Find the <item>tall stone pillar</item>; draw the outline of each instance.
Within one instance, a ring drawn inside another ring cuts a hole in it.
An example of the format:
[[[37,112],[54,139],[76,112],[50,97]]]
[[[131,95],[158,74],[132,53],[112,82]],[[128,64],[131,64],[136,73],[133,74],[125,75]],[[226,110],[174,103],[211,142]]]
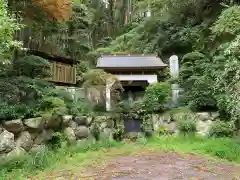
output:
[[[169,60],[170,66],[170,75],[174,78],[178,78],[179,74],[179,63],[178,56],[174,55],[172,55]]]
[[[170,74],[172,78],[178,78],[179,74],[179,65],[178,56],[174,55],[172,55],[169,60],[170,66]],[[178,84],[172,84],[172,106],[174,107],[178,106],[179,93],[181,90]]]
[[[110,79],[109,78],[106,82],[106,111],[110,111],[111,109],[111,89],[114,83],[114,80]]]

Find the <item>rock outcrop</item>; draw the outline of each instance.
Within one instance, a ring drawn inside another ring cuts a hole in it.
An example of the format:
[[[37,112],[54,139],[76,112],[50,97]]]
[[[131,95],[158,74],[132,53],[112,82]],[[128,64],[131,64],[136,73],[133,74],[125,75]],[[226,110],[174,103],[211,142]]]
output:
[[[17,120],[5,121],[3,124],[3,126],[6,130],[15,134],[17,134],[22,131],[23,131],[24,127],[23,123],[21,119],[15,119]]]
[[[31,148],[33,144],[33,141],[31,135],[28,131],[24,131],[23,133],[22,131],[16,141],[16,146],[19,147],[23,148],[24,150],[29,151]]]
[[[81,126],[77,127],[77,129],[75,131],[76,137],[80,139],[85,138],[87,138],[88,137],[90,132],[88,128],[85,126]]]
[[[64,129],[64,133],[69,141],[71,143],[72,143],[76,142],[76,138],[74,130],[70,127],[68,127]]]
[[[52,137],[54,132],[52,129],[44,129],[36,138],[34,141],[35,142],[33,143],[38,145],[46,142],[50,140],[51,140]]]
[[[7,153],[11,151],[15,146],[14,135],[13,133],[9,132],[6,130],[4,130],[0,135],[0,153]]]
[[[72,122],[73,116],[71,115],[64,115],[62,118],[63,127],[64,126],[68,126],[70,122],[71,120]]]
[[[29,128],[33,129],[42,130],[44,127],[44,123],[45,123],[43,119],[40,117],[36,117],[38,118],[25,119],[24,121],[24,125],[25,125]]]
[[[182,112],[172,115],[172,118],[168,113],[166,116],[166,113],[161,115],[157,114],[153,114],[152,116],[152,120],[154,131],[156,131],[161,127],[165,127],[167,128],[169,133],[171,134],[175,134],[178,133],[178,130],[176,126],[176,120],[177,122],[180,117],[185,117],[186,115],[185,113]],[[209,131],[213,121],[217,119],[219,116],[219,112],[197,112],[199,113],[192,114],[190,115],[194,117],[196,121],[197,131],[198,134],[205,136],[207,135]]]

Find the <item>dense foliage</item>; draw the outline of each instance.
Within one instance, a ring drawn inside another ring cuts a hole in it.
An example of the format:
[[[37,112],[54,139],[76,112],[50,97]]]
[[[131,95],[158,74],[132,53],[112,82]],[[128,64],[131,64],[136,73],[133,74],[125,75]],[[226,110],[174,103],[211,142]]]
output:
[[[185,90],[182,97],[182,104],[189,105],[192,110],[197,111],[204,111],[219,110],[221,115],[220,119],[227,119],[227,121],[234,121],[237,128],[240,128],[239,97],[239,56],[240,42],[239,37],[240,9],[240,5],[238,1],[234,1],[222,0],[218,1],[200,0],[201,1],[189,0],[180,1],[174,0],[159,0],[153,1],[142,0],[138,1],[134,1],[135,13],[139,15],[145,12],[148,6],[151,12],[151,16],[147,17],[134,16],[132,22],[128,24],[128,29],[111,41],[109,45],[104,47],[98,48],[97,51],[103,53],[157,53],[165,61],[171,54],[177,54],[180,58],[180,63],[181,69],[178,81],[181,86]],[[157,105],[153,103],[154,97],[151,100],[152,105],[151,109],[157,108]]]
[[[196,124],[196,120],[194,116],[190,114],[185,114],[183,115],[178,117],[177,126],[180,132],[181,133],[185,135],[189,134],[193,134],[197,131]]]
[[[113,83],[111,90],[111,98],[115,103],[110,114],[110,120],[114,122],[114,138],[121,141],[124,136],[124,129],[123,120],[129,119],[142,120],[142,130],[147,137],[153,135],[152,113],[160,113],[168,109],[171,88],[169,84],[165,82],[153,84],[146,89],[143,99],[133,103],[119,102],[120,94],[123,90],[119,81],[112,75],[101,70],[95,70],[96,60],[101,53],[156,53],[166,64],[170,55],[177,54],[180,58],[180,73],[177,81],[184,90],[182,101],[183,105],[187,105],[194,111],[220,111],[220,119],[213,123],[209,132],[209,137],[233,137],[240,128],[240,3],[236,0],[107,0],[50,0],[46,1],[40,0],[0,0],[0,121],[41,116],[47,120],[52,119],[55,123],[65,114],[70,114],[74,116],[86,116],[105,113],[106,84]],[[29,50],[34,50],[60,56],[69,57],[80,62],[76,65],[78,85],[83,87],[89,99],[75,98],[65,90],[56,88],[52,83],[42,80],[51,75],[48,61],[43,58],[28,54]],[[192,139],[166,136],[161,139],[154,140],[156,144],[172,150],[177,147],[208,153],[230,160],[240,161],[239,154],[239,144],[235,140],[225,139],[214,140],[195,137]],[[81,147],[73,147],[54,152],[39,153],[35,156],[28,156],[3,167],[0,174],[11,171],[21,174],[25,171],[33,173],[38,169],[47,167],[53,159],[55,161],[67,154],[71,156],[80,151],[85,153],[88,149],[99,149],[102,145],[97,143],[93,145],[85,144]],[[182,134],[196,133],[196,120],[192,115],[178,116],[177,126]],[[95,139],[100,139],[100,125],[92,123],[91,129]],[[62,134],[55,134],[51,143],[57,148],[61,146]],[[157,131],[157,135],[169,135],[169,130],[164,126],[160,126]],[[167,79],[168,68],[158,74],[159,79]],[[104,145],[110,146],[111,142]]]
[[[204,54],[197,52],[192,52],[183,56],[182,60],[181,61],[181,66],[179,82],[182,87],[184,87],[185,92],[184,93],[183,99],[183,103],[189,104],[191,109],[194,110],[207,110],[216,109],[216,101],[213,96],[213,88],[211,85],[212,82],[207,75],[210,62],[209,58],[207,58]]]
[[[240,44],[239,37],[239,16],[240,10],[238,1],[214,1],[202,0],[198,1],[190,0],[179,1],[173,0],[167,1],[159,0],[157,1],[140,1],[141,5],[150,3],[152,16],[141,20],[137,26],[133,26],[128,32],[119,36],[107,47],[99,49],[100,52],[122,52],[157,53],[164,58],[168,57],[174,53],[180,56],[181,60],[180,64],[181,68],[179,80],[180,85],[185,89],[182,100],[185,105],[189,105],[191,109],[195,111],[207,110],[219,110],[221,114],[221,118],[226,119],[229,121],[233,120],[239,129],[239,95],[238,91],[239,83],[239,48]]]
[[[9,55],[14,49],[13,63],[9,65],[1,64],[1,93],[2,103],[10,105],[14,101],[34,104],[39,108],[42,98],[46,96],[45,100],[54,100],[52,94],[44,93],[53,87],[49,84],[45,87],[44,82],[37,79],[49,75],[45,71],[47,62],[40,58],[32,56],[22,57],[19,48],[22,40],[24,48],[35,49],[58,55],[69,56],[74,59],[82,60],[77,69],[79,84],[96,93],[97,86],[105,84],[108,74],[103,72],[89,71],[95,64],[99,53],[157,53],[166,63],[169,55],[176,54],[180,57],[181,70],[178,82],[184,90],[182,102],[194,111],[209,110],[220,110],[221,118],[230,121],[234,121],[237,128],[240,128],[239,97],[239,55],[240,39],[239,35],[240,13],[239,2],[227,0],[212,1],[208,0],[185,0],[181,1],[173,0],[150,0],[89,1],[85,0],[65,1],[31,1],[27,0],[23,2],[12,0],[6,4],[1,1],[1,22],[4,28],[0,34],[2,41],[8,44],[2,44],[1,52],[3,56],[2,61],[12,59]],[[144,108],[149,112],[164,110],[168,92],[168,87],[161,84],[151,86],[146,90]],[[89,111],[87,105],[79,106],[74,102],[73,108],[67,100],[66,107],[72,107],[72,111]],[[116,84],[111,91],[118,96],[120,87]],[[18,41],[13,40],[14,31],[21,29],[15,36]],[[101,93],[96,96],[104,96],[104,85]],[[64,8],[57,9],[64,3]],[[19,23],[25,24],[24,29]],[[102,109],[100,104],[96,109]]]
[[[209,136],[212,137],[218,138],[221,137],[232,137],[234,136],[235,126],[233,122],[227,122],[221,121],[217,120],[219,121],[215,121],[212,125],[209,132]]]
[[[49,63],[47,60],[37,56],[29,55],[24,55],[23,57],[19,58],[9,65],[7,65],[2,69],[0,79],[0,104],[1,108],[0,115],[0,120],[10,120],[20,118],[29,118],[41,116],[47,118],[53,117],[51,118],[57,117],[60,115],[64,115],[69,112],[74,115],[85,114],[91,111],[90,109],[85,107],[85,101],[80,99],[76,99],[72,97],[71,93],[63,89],[56,89],[53,84],[42,79],[50,76],[50,68]]]
[[[16,19],[13,15],[9,14],[6,8],[7,5],[5,1],[3,0],[1,0],[0,3],[0,44],[0,53],[1,63],[7,63],[5,58],[9,57],[9,53],[10,53],[12,48],[17,47],[21,47],[21,42],[18,41],[13,39],[14,34],[16,30],[19,30],[22,26],[18,23]]]
[[[148,87],[147,88],[143,98],[143,103],[144,101],[146,111],[151,112],[162,112],[167,109],[168,105],[168,101],[171,93],[171,89],[169,84],[164,82],[165,83],[157,83],[153,84]]]

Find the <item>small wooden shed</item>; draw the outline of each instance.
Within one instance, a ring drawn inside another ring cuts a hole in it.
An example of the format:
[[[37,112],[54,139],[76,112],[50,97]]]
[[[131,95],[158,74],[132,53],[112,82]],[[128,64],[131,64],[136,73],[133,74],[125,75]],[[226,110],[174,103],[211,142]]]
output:
[[[76,70],[75,66],[77,63],[77,61],[73,59],[59,56],[53,55],[48,54],[43,52],[37,51],[30,51],[29,53],[43,58],[48,60],[50,64],[50,68],[52,76],[45,79],[51,82],[53,82],[58,85],[69,86],[74,86],[76,83]]]

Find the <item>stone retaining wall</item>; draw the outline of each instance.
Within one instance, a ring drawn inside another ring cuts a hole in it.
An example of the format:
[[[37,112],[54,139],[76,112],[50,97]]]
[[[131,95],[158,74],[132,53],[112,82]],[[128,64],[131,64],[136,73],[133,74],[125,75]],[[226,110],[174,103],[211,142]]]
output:
[[[19,119],[8,121],[2,122],[0,126],[0,158],[9,158],[23,154],[27,152],[36,152],[44,150],[46,147],[46,143],[51,140],[55,132],[63,132],[71,143],[76,143],[92,136],[91,132],[91,128],[94,121],[92,117],[83,116],[75,117],[68,115],[64,115],[66,116],[55,118],[49,118],[47,121],[40,117],[28,119]],[[107,138],[112,138],[112,133],[113,123],[108,123],[111,121],[104,117],[96,117],[96,122],[98,122],[100,133]]]
[[[85,116],[80,116],[74,117],[70,115],[66,115],[62,117],[49,118],[48,121],[41,117],[28,119],[19,119],[8,121],[2,122],[0,125],[0,158],[10,158],[13,156],[20,155],[29,152],[38,152],[44,150],[46,147],[46,143],[52,139],[55,132],[61,132],[65,134],[69,141],[74,144],[80,142],[84,139],[89,138],[93,136],[93,128],[97,127],[99,132],[100,138],[104,138],[113,139],[114,126],[114,122],[111,117],[103,116],[98,116],[94,118]],[[178,133],[178,130],[176,126],[176,122],[178,118],[182,114],[176,114],[172,115],[168,113],[163,114],[159,115],[156,114],[152,115],[153,127],[156,132],[160,126],[165,126],[171,134]],[[197,129],[199,134],[206,135],[213,121],[219,116],[219,112],[204,112],[200,113],[196,113],[195,115],[197,119]]]
[[[166,127],[171,134],[176,134],[179,132],[176,125],[176,121],[180,118],[179,117],[183,115],[185,113],[177,113],[172,115],[172,114],[167,112],[163,114],[153,114],[152,117],[153,127],[154,131],[157,131],[159,127],[163,126]],[[212,124],[219,116],[219,113],[217,112],[198,112],[200,113],[191,114],[195,117],[196,121],[197,129],[197,133],[204,136],[207,135]]]

